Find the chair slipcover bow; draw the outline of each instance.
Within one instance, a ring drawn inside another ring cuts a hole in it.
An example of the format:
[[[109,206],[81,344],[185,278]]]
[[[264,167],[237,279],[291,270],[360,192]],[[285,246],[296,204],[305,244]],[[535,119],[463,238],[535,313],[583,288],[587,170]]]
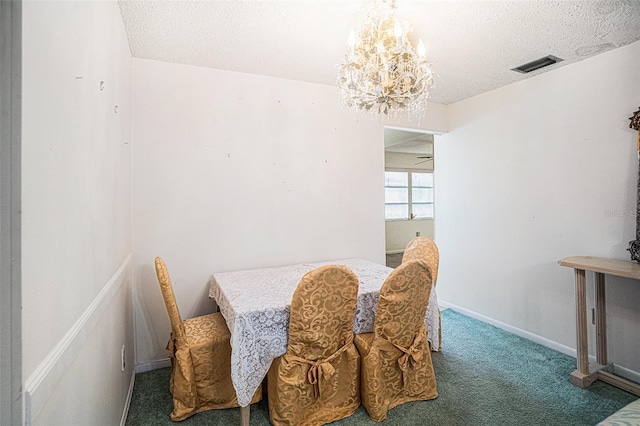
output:
[[[334,360],[353,345],[353,338],[350,338],[347,343],[327,358],[314,361],[309,360],[292,355],[288,356],[291,360],[312,366],[308,369],[307,379],[310,384],[314,385],[314,395],[316,398],[321,396],[321,385],[322,381],[330,378],[337,371],[331,363]]]

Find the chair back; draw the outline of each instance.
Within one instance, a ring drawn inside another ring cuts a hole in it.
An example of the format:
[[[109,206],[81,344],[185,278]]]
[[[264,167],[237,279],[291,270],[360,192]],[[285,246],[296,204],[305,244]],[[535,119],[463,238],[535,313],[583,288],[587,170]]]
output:
[[[437,283],[438,270],[439,266],[439,251],[435,242],[427,237],[414,237],[407,245],[404,252],[402,261],[403,263],[410,260],[419,259],[425,260],[428,264],[431,270],[433,287],[435,287]]]
[[[159,257],[155,257],[155,266],[157,278],[159,283],[171,325],[173,337],[180,337],[185,335],[184,327],[175,298],[170,277],[165,262]]]
[[[396,345],[407,348],[412,345],[421,326],[424,326],[424,320],[432,286],[431,281],[431,272],[426,261],[420,259],[406,261],[392,271],[385,281],[382,286],[374,324],[374,336],[383,338]]]
[[[292,298],[290,317],[288,353],[312,361],[328,358],[353,338],[353,326],[356,307],[359,282],[355,274],[347,266],[326,265],[311,271],[304,275],[297,287]]]

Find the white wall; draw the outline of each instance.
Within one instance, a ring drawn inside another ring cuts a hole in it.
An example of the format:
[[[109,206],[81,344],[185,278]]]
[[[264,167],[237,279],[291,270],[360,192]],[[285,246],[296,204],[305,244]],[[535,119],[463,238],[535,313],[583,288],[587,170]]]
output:
[[[116,1],[87,2],[83,1],[25,1],[23,5],[23,60],[22,225],[23,371],[27,420],[37,424],[117,424],[121,420],[132,376],[133,344],[129,262],[131,251],[131,56]],[[120,354],[122,345],[126,345],[128,366],[121,372]]]
[[[640,90],[640,42],[626,46],[449,106],[450,133],[436,138],[436,194],[438,213],[435,229],[441,256],[438,290],[439,299],[575,349],[575,311],[573,270],[558,266],[557,261],[565,256],[584,255],[629,259],[628,242],[635,239],[635,211],[637,174],[636,145],[637,132],[630,129],[628,117],[637,109]],[[608,327],[610,360],[635,371],[640,371],[638,344],[640,286],[630,280],[607,278]],[[589,305],[593,306],[593,277],[589,274]],[[590,344],[593,354],[593,326],[590,326]]]
[[[418,220],[385,221],[385,245],[386,253],[398,253],[403,251],[410,240],[419,232],[421,236],[434,239],[434,220],[430,219],[422,219]]]
[[[215,272],[356,257],[384,263],[384,227],[383,128],[381,122],[355,119],[339,105],[337,88],[302,82],[139,59],[134,59],[134,123],[133,176],[137,362],[144,364],[167,357],[165,347],[169,334],[169,323],[152,266],[155,255],[163,257],[168,264],[181,314],[186,318],[212,311],[213,303],[207,299],[209,276]]]
[[[399,130],[404,130],[408,131],[421,130],[434,134],[446,133],[449,129],[448,106],[446,105],[429,102],[424,117],[417,118],[412,118],[406,114],[391,118],[382,117],[386,126]],[[366,114],[368,120],[373,121],[370,114]]]

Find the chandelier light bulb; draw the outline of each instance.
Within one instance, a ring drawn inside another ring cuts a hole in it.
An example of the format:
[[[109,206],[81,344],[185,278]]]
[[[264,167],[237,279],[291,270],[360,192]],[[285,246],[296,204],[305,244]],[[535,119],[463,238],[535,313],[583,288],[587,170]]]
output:
[[[418,44],[417,51],[418,55],[422,58],[425,58],[426,56],[426,49],[425,45],[422,40],[423,39],[420,39]]]
[[[400,21],[396,21],[395,25],[394,23],[393,26],[393,35],[395,35],[397,40],[398,40],[398,44],[402,43],[402,24],[400,24]]]
[[[356,35],[353,29],[351,29],[347,40],[347,45],[350,50],[351,50],[355,47],[356,41]]]
[[[396,20],[394,26],[394,34],[396,38],[397,44],[400,47],[402,47],[402,27],[400,22]]]
[[[394,34],[396,37],[400,37],[402,34],[402,27],[399,21],[396,20],[394,26]]]

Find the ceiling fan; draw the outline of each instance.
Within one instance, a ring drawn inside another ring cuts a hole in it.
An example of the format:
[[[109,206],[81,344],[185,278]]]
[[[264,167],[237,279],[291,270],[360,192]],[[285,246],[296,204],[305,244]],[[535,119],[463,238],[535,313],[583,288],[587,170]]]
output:
[[[415,165],[421,164],[425,162],[432,161],[433,161],[433,155],[428,155],[424,156],[418,156],[415,158],[420,159],[425,159],[422,161],[420,161],[414,164]]]

